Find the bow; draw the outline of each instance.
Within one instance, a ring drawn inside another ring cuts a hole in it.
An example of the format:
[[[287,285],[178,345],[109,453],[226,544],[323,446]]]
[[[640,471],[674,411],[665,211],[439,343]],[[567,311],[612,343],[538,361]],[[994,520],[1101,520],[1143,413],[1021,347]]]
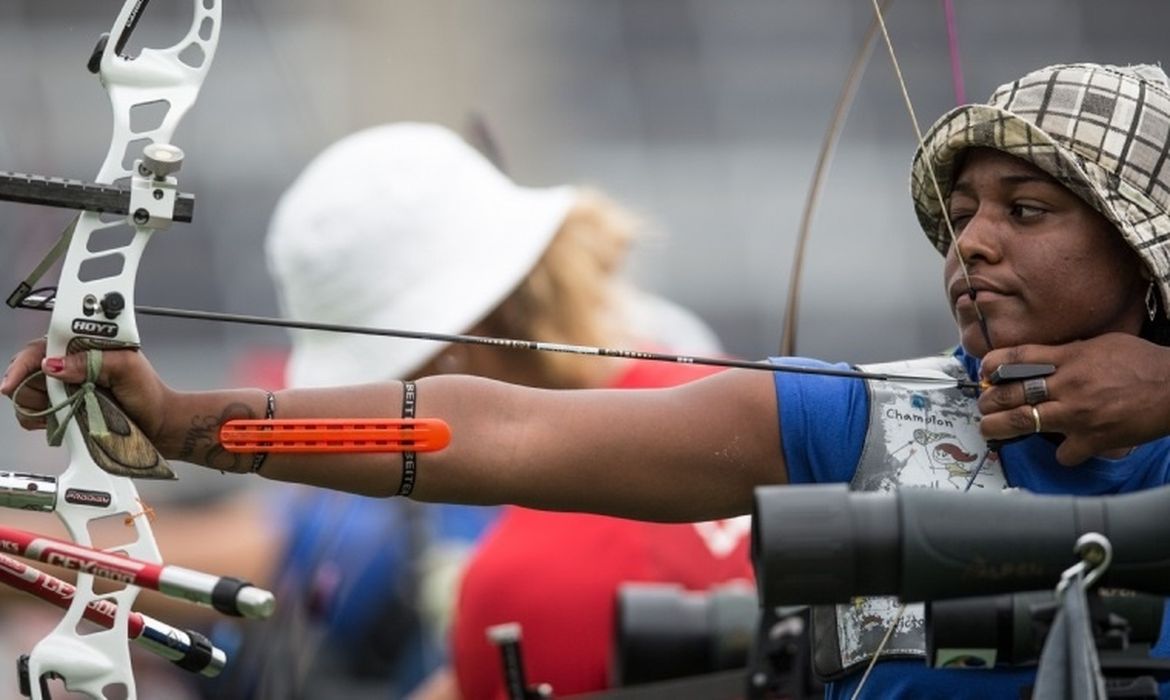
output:
[[[61,247],[66,246],[47,337],[47,351],[54,356],[81,349],[139,346],[134,305],[134,283],[143,250],[155,231],[169,227],[179,198],[172,174],[181,162],[182,152],[170,145],[177,124],[194,102],[214,57],[221,24],[221,4],[216,0],[192,0],[192,24],[177,44],[165,49],[143,48],[135,58],[122,54],[148,0],[125,0],[110,32],[100,40],[88,65],[106,88],[113,111],[113,138],[95,181],[101,185],[129,186],[129,217],[113,219],[91,211],[82,212],[66,231]],[[162,558],[147,517],[133,517],[143,509],[131,476],[173,479],[173,474],[133,424],[124,420],[112,401],[89,386],[71,388],[48,376],[46,382],[51,405],[71,405],[70,414],[57,418],[57,433],[69,453],[69,465],[57,480],[54,508],[77,546],[92,547],[91,524],[100,519],[126,514],[128,539],[108,546],[107,551],[146,563],[161,564]],[[46,678],[62,678],[69,690],[104,699],[113,687],[121,687],[129,699],[137,696],[126,639],[141,635],[141,617],[131,611],[139,588],[131,584],[109,594],[95,592],[93,569],[82,569],[66,613],[55,629],[38,643],[27,658],[27,691],[35,700],[47,696]],[[92,618],[95,610],[113,613],[99,631],[81,634],[82,617]],[[28,295],[27,286],[16,292],[10,302]]]
[[[820,147],[799,221],[783,315],[782,333],[778,351],[781,356],[796,355],[799,308],[799,298],[804,262],[814,219],[828,175],[830,165],[870,56],[880,35],[886,42],[892,62],[897,69],[897,61],[884,24],[884,16],[894,0],[878,0],[873,2],[873,16],[850,66],[834,107]],[[947,32],[947,40],[956,104],[964,104],[966,100],[959,50],[953,0],[942,0]],[[912,122],[915,118],[907,94],[906,101]]]
[[[783,313],[782,333],[779,348],[780,356],[792,356],[796,354],[796,343],[798,324],[799,296],[805,256],[815,214],[827,178],[832,157],[843,130],[880,28],[878,17],[875,14],[853,59],[835,105],[824,137],[821,144],[802,210],[790,270],[789,286]],[[880,12],[884,12],[894,0],[881,0]]]

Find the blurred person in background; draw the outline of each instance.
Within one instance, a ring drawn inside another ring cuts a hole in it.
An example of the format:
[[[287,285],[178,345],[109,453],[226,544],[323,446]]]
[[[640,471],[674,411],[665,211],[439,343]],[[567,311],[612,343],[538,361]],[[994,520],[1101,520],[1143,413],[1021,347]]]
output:
[[[266,655],[292,685],[280,691],[321,698],[328,691],[386,697],[412,691],[424,697],[500,698],[505,690],[499,653],[484,636],[488,625],[521,622],[529,674],[562,694],[605,689],[617,586],[624,581],[671,581],[693,589],[750,577],[746,519],[696,525],[662,525],[596,516],[507,508],[471,562],[456,605],[452,650],[459,690],[448,670],[438,672],[420,689],[421,677],[438,667],[460,571],[473,542],[497,510],[418,504],[315,491],[301,494],[289,507],[290,539],[280,573],[282,600],[299,600],[288,626],[264,633],[282,645],[312,644],[313,651],[288,649],[292,657],[313,660],[290,679],[279,655]],[[297,320],[659,350],[665,342],[688,352],[718,353],[718,341],[693,313],[625,283],[619,273],[642,224],[621,206],[598,191],[574,187],[529,188],[516,185],[455,133],[436,125],[398,122],[349,135],[320,153],[281,197],[270,227],[266,251],[285,317]],[[564,389],[668,386],[710,374],[710,368],[555,354],[535,354],[485,346],[401,341],[376,336],[295,330],[285,378],[291,387],[308,387],[464,372],[537,387]]]

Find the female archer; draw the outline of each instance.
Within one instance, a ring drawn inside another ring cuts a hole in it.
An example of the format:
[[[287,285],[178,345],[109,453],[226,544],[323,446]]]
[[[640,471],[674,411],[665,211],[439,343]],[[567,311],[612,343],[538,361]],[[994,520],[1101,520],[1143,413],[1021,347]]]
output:
[[[1008,444],[975,476],[984,491],[1011,486],[1042,493],[1099,494],[1132,491],[1170,483],[1170,411],[1165,400],[1170,357],[1164,345],[1170,272],[1170,84],[1157,67],[1076,64],[1045,67],[997,89],[988,103],[961,106],[941,118],[928,132],[912,163],[912,197],[923,231],[945,258],[943,292],[962,342],[951,355],[896,362],[897,373],[937,370],[964,381],[985,378],[1005,362],[1045,362],[1056,367],[1047,379],[995,384],[975,400],[954,389],[930,389],[891,382],[778,372],[727,371],[677,388],[646,390],[542,391],[464,376],[425,377],[408,389],[396,383],[282,391],[275,396],[276,416],[400,416],[406,394],[418,416],[443,418],[455,436],[447,450],[423,455],[407,480],[401,455],[361,456],[329,461],[273,453],[262,463],[261,476],[369,494],[466,503],[517,503],[544,509],[606,513],[651,520],[680,521],[726,517],[750,511],[754,487],[765,484],[844,481],[859,489],[892,487],[918,476],[901,470],[890,454],[922,427],[938,431],[941,419],[967,451],[987,454],[986,439],[1025,438]],[[832,627],[813,630],[828,648],[818,664],[835,698],[852,694],[871,659],[880,658],[865,683],[877,697],[1017,697],[1034,675],[1027,669],[935,670],[923,664],[923,618],[910,606],[895,622],[888,601],[873,600],[838,610]],[[253,463],[225,453],[215,441],[191,444],[190,426],[228,415],[231,405],[255,416],[264,415],[268,396],[257,390],[178,392],[163,383],[140,352],[108,352],[99,376],[165,455],[226,471],[249,472]],[[20,380],[39,368],[74,384],[85,379],[84,356],[43,358],[43,345],[36,341],[16,356],[0,389],[10,396]],[[808,359],[774,359],[773,363],[831,367]],[[895,627],[887,644],[874,632]],[[951,488],[954,482],[936,478],[937,488]]]

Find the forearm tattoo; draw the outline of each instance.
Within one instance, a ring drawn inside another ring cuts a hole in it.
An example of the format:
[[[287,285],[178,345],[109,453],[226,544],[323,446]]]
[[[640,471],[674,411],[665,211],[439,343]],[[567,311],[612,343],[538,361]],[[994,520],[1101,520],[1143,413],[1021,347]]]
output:
[[[244,473],[250,471],[251,455],[231,453],[223,449],[218,440],[219,429],[222,424],[232,419],[253,419],[257,416],[246,404],[236,402],[227,405],[219,416],[209,415],[193,417],[190,427],[184,437],[178,459],[186,462],[201,463],[198,455],[202,452],[203,457],[201,461],[205,466],[225,472]]]

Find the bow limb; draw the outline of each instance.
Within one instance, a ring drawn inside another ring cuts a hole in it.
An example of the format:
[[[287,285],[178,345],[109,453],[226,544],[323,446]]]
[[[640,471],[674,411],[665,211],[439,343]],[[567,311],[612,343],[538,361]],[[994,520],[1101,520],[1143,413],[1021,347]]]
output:
[[[790,273],[790,281],[784,311],[784,321],[779,350],[781,356],[792,356],[796,354],[796,342],[798,322],[799,297],[806,247],[810,236],[812,223],[828,173],[831,161],[856,95],[862,77],[880,30],[879,18],[874,16],[854,57],[845,81],[840,92],[819,151],[800,220]],[[881,0],[881,8],[886,10],[894,0]]]
[[[812,223],[828,173],[829,167],[874,44],[879,34],[884,39],[904,93],[905,87],[889,35],[884,24],[884,15],[894,0],[873,0],[874,15],[854,58],[834,108],[830,122],[821,145],[800,220],[791,269],[789,286],[784,313],[784,321],[779,351],[782,356],[791,356],[796,354],[800,288],[807,242],[810,236]],[[957,28],[953,0],[942,0],[947,32],[947,42],[956,104],[965,104],[966,98],[958,44]],[[920,143],[921,137],[912,106],[906,93],[906,103]]]
[[[215,53],[222,19],[219,0],[192,0],[193,21],[186,35],[171,48],[145,48],[132,60],[120,54],[146,0],[126,0],[114,23],[110,40],[100,44],[99,76],[108,93],[113,112],[112,142],[96,179],[100,184],[130,179],[132,190],[145,186],[148,201],[169,188],[166,173],[133,172],[128,164],[149,144],[169,144],[177,124],[195,99]],[[134,310],[134,285],[142,253],[158,223],[150,214],[112,222],[87,211],[78,217],[63,263],[48,334],[47,351],[53,357],[81,347],[138,347],[139,339]],[[129,585],[114,593],[95,594],[92,575],[81,573],[70,607],[57,627],[34,648],[27,662],[33,700],[45,697],[41,680],[47,673],[64,679],[67,689],[103,699],[111,686],[122,686],[128,699],[137,697],[127,643],[129,615],[139,588]],[[110,473],[97,464],[81,420],[68,420],[63,432],[70,462],[59,480],[59,492],[66,495],[55,508],[74,542],[91,546],[90,523],[113,515],[138,513],[141,507],[132,479]],[[109,548],[143,561],[160,562],[162,558],[147,518],[130,518],[132,537]],[[81,635],[77,629],[87,608],[96,601],[112,601],[118,606],[111,629]],[[54,379],[46,378],[51,404],[65,402],[70,389]],[[94,499],[69,499],[69,492],[108,494],[108,504],[93,506]],[[95,401],[88,412],[92,415],[98,405]]]

